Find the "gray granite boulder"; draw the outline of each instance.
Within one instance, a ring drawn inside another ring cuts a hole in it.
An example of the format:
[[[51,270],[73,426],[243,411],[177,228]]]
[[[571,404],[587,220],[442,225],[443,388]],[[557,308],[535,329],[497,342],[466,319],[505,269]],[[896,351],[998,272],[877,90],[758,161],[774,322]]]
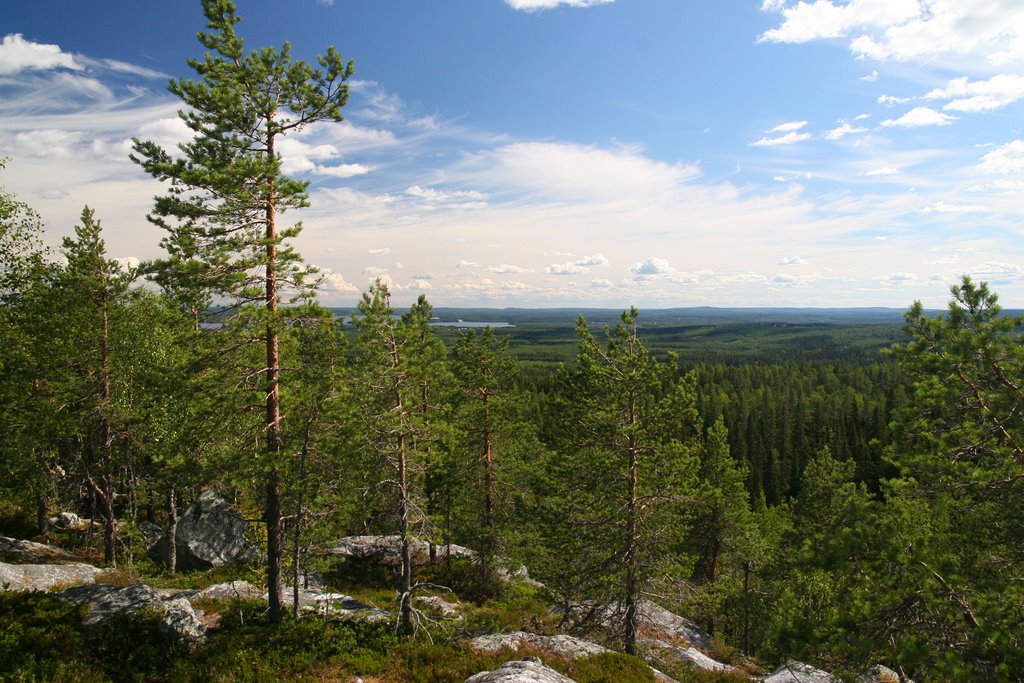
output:
[[[507,662],[496,670],[478,673],[466,679],[466,683],[574,683],[573,679],[569,678],[546,666],[535,658],[528,658],[524,660]]]
[[[171,598],[165,602],[153,588],[141,583],[123,587],[104,585],[94,585],[71,588],[56,594],[60,598],[77,605],[87,605],[89,609],[83,618],[82,625],[89,626],[99,624],[117,614],[128,614],[139,611],[149,610],[161,615],[161,627],[168,633],[182,640],[193,642],[200,640],[205,636],[205,627],[201,624],[197,615],[185,598]]]
[[[57,564],[16,564],[0,563],[0,590],[23,591],[48,591],[58,587],[67,587],[79,584],[92,584],[101,570],[90,565],[79,563]]]
[[[777,668],[772,674],[760,680],[766,683],[839,683],[839,679],[824,671],[807,664],[791,660]]]
[[[78,559],[75,555],[61,548],[46,544],[0,536],[0,553],[11,556],[19,561],[30,563],[40,563],[74,561]]]
[[[248,523],[230,504],[225,498],[211,491],[204,491],[181,517],[178,523],[175,536],[177,568],[183,571],[208,569],[228,564],[253,560],[258,554],[255,548],[247,539]],[[164,539],[150,547],[149,554],[156,562],[164,559]]]

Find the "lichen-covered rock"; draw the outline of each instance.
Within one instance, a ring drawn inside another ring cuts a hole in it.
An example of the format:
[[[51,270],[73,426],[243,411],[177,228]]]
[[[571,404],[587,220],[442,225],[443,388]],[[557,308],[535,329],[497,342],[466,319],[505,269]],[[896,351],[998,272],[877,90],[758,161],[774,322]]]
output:
[[[96,575],[102,571],[95,567],[81,563],[57,564],[16,564],[0,563],[0,590],[23,591],[49,591],[59,587],[67,587],[78,584],[90,584],[95,582]]]
[[[202,570],[233,563],[250,561],[258,555],[255,548],[247,539],[248,523],[230,504],[225,498],[211,491],[204,491],[179,520],[175,534],[177,568],[181,570]],[[150,547],[149,556],[156,561],[164,561],[164,539]]]
[[[466,679],[466,683],[574,683],[573,680],[544,665],[534,658],[529,658],[524,660],[507,662],[496,670],[478,673]]]
[[[827,672],[797,661],[791,660],[781,666],[768,676],[762,679],[766,683],[839,683],[839,680]]]
[[[519,631],[505,634],[489,634],[477,637],[470,642],[471,646],[478,651],[487,652],[497,652],[503,649],[515,650],[525,643],[569,659],[609,652],[607,648],[595,643],[566,635],[560,635],[548,636]]]
[[[141,583],[123,587],[117,587],[104,584],[74,587],[56,594],[60,598],[77,605],[88,605],[89,609],[81,621],[84,626],[98,625],[116,614],[126,614],[149,609],[161,615],[161,627],[169,633],[182,640],[193,642],[200,640],[205,636],[205,628],[187,600],[183,598],[173,598],[164,602],[153,588]]]
[[[70,552],[55,546],[23,540],[0,536],[0,552],[14,557],[19,561],[30,563],[40,563],[74,561],[78,558]]]

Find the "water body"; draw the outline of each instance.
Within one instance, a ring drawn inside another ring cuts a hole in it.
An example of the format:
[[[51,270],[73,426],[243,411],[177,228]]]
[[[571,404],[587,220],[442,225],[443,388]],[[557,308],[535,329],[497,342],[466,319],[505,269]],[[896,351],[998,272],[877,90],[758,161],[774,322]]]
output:
[[[471,328],[482,328],[486,327],[497,328],[503,328],[516,327],[512,324],[507,322],[492,322],[466,321],[458,320],[460,321],[448,322],[435,321],[430,323],[431,326],[440,327]]]

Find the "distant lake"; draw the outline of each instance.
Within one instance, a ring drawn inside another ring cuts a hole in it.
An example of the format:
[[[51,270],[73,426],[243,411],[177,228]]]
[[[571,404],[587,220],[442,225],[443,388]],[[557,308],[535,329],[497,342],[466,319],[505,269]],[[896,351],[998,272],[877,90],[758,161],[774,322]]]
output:
[[[497,328],[515,327],[513,324],[506,322],[494,322],[464,321],[460,320],[453,322],[447,322],[435,321],[430,323],[431,326],[442,327],[471,328],[482,328],[486,327]]]

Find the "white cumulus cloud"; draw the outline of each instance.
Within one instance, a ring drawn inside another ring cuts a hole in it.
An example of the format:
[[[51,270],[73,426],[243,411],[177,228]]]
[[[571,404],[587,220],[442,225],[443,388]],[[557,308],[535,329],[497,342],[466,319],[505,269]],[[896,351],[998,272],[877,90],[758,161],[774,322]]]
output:
[[[797,265],[807,265],[807,260],[797,255],[795,256],[790,256],[784,257],[779,260],[778,265],[784,266]]]
[[[645,261],[634,264],[629,270],[637,275],[655,275],[675,272],[675,268],[671,266],[667,260],[656,257],[648,257]]]
[[[959,117],[944,114],[936,111],[928,107],[919,106],[914,108],[899,118],[893,119],[887,119],[881,122],[881,127],[919,127],[935,125],[940,126],[949,125]]]
[[[81,71],[84,67],[78,63],[72,55],[63,52],[58,45],[43,44],[26,41],[21,34],[16,33],[5,35],[0,46],[0,75],[9,75],[28,70],[48,70],[58,68],[63,68]]]
[[[579,274],[585,272],[584,268],[572,262],[567,262],[560,264],[553,264],[547,267],[545,271],[547,274],[560,275],[568,275]]]

